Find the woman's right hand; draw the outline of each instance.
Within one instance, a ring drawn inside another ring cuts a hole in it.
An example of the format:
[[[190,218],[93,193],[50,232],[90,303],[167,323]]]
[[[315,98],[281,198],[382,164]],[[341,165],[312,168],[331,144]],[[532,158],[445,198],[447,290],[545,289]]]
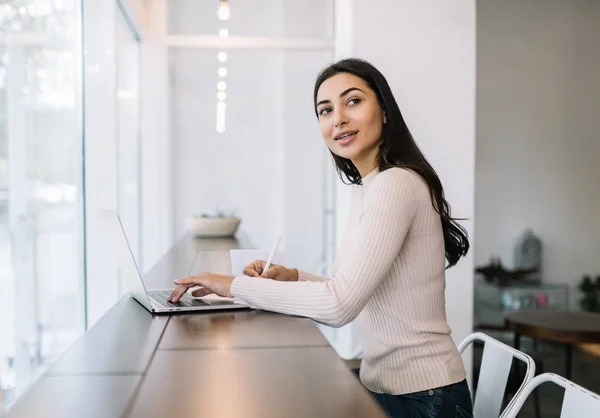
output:
[[[282,266],[281,265],[271,264],[268,270],[264,272],[264,268],[266,265],[266,261],[262,260],[255,260],[246,266],[243,271],[244,276],[268,278],[279,281],[298,281],[298,269],[289,269]]]

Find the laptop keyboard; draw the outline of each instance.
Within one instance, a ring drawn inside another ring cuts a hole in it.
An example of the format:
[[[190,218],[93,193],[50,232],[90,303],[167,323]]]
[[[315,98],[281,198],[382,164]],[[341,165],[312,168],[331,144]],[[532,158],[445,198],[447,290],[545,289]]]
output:
[[[170,291],[150,291],[149,294],[153,299],[161,305],[165,307],[189,307],[210,306],[210,304],[199,299],[193,299],[187,292],[183,295],[179,302],[176,303],[168,302],[168,298],[169,298],[172,292]]]

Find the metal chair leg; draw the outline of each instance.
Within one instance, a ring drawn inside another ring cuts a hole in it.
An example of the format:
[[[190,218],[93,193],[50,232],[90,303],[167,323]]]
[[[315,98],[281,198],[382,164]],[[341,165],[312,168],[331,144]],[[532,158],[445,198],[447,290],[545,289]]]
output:
[[[541,418],[541,406],[539,396],[539,389],[535,389],[533,394],[534,396],[534,403],[536,418]],[[536,370],[538,373],[535,374],[540,374],[544,373],[543,366],[543,362],[540,360],[536,362]],[[540,358],[538,348],[538,339],[533,339],[534,352],[538,360]]]

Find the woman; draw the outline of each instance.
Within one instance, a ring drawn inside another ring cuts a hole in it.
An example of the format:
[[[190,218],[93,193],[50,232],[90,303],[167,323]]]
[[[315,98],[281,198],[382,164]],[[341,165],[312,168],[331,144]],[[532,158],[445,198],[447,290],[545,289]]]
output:
[[[461,358],[451,337],[445,314],[445,268],[455,265],[468,251],[469,245],[465,230],[452,218],[439,178],[413,140],[387,82],[381,73],[369,63],[356,59],[346,59],[326,67],[317,78],[314,91],[314,104],[321,131],[342,179],[357,185],[358,198],[352,199],[351,216],[337,273],[330,278],[276,265],[263,273],[264,261],[256,261],[243,270],[248,277],[238,277],[209,273],[178,280],[170,300],[176,302],[189,287],[202,286],[191,293],[195,296],[203,296],[213,292],[221,296],[234,297],[252,307],[288,314],[304,316],[334,327],[343,326],[356,318],[363,345],[363,358],[359,377],[391,417],[469,417],[472,413],[471,399]],[[261,276],[272,280],[256,279]]]

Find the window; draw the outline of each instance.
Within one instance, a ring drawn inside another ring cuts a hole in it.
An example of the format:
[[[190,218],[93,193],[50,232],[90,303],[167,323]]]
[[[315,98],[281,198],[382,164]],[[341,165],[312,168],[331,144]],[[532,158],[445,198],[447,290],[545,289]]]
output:
[[[8,0],[0,6],[0,33],[9,35],[0,37],[0,412],[40,373],[49,362],[69,346],[84,329],[82,144],[81,103],[80,2],[75,0],[25,2]]]
[[[140,153],[141,149],[140,138],[140,96],[139,92],[140,74],[140,44],[131,28],[127,24],[121,12],[117,10],[116,45],[117,85],[117,95],[116,108],[118,147],[117,145],[118,196],[118,211],[137,262],[141,267],[140,212]],[[124,286],[120,284],[120,293],[125,292]]]

